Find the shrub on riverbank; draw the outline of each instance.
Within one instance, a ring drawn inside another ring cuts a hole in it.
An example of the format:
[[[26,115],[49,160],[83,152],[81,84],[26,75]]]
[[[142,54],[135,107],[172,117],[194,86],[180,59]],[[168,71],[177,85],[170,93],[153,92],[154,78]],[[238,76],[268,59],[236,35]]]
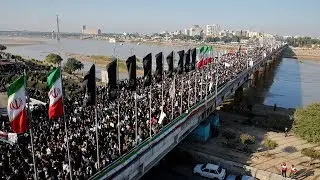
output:
[[[320,141],[320,103],[315,103],[317,104],[312,104],[308,106],[305,108],[300,108],[295,111],[294,116],[294,120],[293,129],[294,133],[298,135],[300,137],[310,142],[319,143]]]

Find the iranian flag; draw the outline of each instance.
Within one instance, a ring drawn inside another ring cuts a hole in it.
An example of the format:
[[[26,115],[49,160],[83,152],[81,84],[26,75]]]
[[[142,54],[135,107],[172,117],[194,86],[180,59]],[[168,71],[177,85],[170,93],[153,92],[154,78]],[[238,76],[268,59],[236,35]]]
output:
[[[62,89],[61,72],[60,68],[55,68],[50,74],[47,79],[47,81],[49,88],[50,89],[48,94],[49,96],[50,101],[49,104],[49,109],[48,113],[49,115],[49,119],[57,118],[62,116],[64,111],[63,102]]]
[[[23,133],[27,131],[28,129],[28,125],[26,109],[26,101],[25,82],[25,78],[26,77],[22,76],[12,83],[9,87],[7,92],[8,98],[8,104],[7,108],[8,114],[9,119],[12,130],[16,133]]]

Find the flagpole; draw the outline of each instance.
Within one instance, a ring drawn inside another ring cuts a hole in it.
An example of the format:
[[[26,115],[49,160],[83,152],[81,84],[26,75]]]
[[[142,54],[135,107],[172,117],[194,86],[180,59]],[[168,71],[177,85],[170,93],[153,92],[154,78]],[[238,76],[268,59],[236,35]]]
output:
[[[218,67],[219,66],[215,65],[216,72],[215,73],[215,77],[216,81],[215,86],[215,108],[217,108],[217,100],[218,86],[217,88],[218,84]],[[220,63],[220,53],[218,53],[218,60]]]
[[[152,83],[150,85],[150,91],[149,95],[150,93],[149,99],[149,109],[150,107],[149,113],[149,117],[150,121],[149,119],[150,124],[149,122],[150,126],[149,131],[150,139],[152,136],[152,116],[151,118],[152,111],[151,106],[152,106],[151,102],[152,104],[152,96],[151,92],[152,93],[151,89],[152,91],[151,87]]]
[[[195,81],[194,95],[194,104],[198,103],[197,102],[197,73],[195,69],[194,81]]]
[[[135,134],[136,146],[138,143],[138,132],[137,117],[137,93],[135,90],[134,94],[135,104]]]
[[[190,78],[190,73],[192,72],[188,72],[188,110],[190,107],[190,101],[189,103],[190,99],[190,83],[191,85]]]
[[[96,152],[97,150],[96,154],[97,152],[97,168],[99,171],[100,167],[100,160],[99,145],[98,129],[98,121],[97,106],[97,102],[96,98],[97,100],[96,95],[97,95],[96,90],[96,86],[93,87],[95,87],[94,94],[95,92],[94,102],[95,100],[95,123],[96,129],[95,127],[96,131],[96,147],[97,145],[96,149],[97,148]],[[96,85],[95,78],[96,72],[94,72],[94,81],[95,85]],[[95,71],[95,68],[94,69]]]
[[[174,115],[173,111],[174,107],[173,109],[174,101],[174,99],[175,95],[172,95],[171,99],[172,98],[171,106],[172,106],[171,118],[173,121],[173,115]],[[175,74],[173,77],[173,85],[174,87],[171,88],[174,90],[173,94],[174,92],[175,94]]]
[[[118,112],[117,125],[118,129],[117,127],[118,131],[118,146],[120,156],[121,154],[121,147],[120,132],[120,93],[119,78],[119,61],[118,57],[116,57],[117,61],[117,89],[118,93],[117,91],[118,100],[117,102],[118,106],[117,110]]]
[[[28,101],[27,111],[30,118],[29,125],[30,127],[29,128],[31,144],[32,154],[33,162],[34,172],[34,176],[35,180],[39,179],[38,178],[38,175],[36,165],[36,163],[34,151],[33,134],[32,126],[31,124],[32,114],[30,112],[30,104],[29,106],[30,99],[29,95],[27,93],[27,89],[25,90]],[[24,78],[25,88],[27,88],[27,76],[26,69],[24,69],[24,76],[25,76]]]
[[[62,96],[63,112],[64,123],[65,129],[66,139],[67,147],[67,151],[69,164],[70,176],[70,180],[74,179],[73,178],[72,171],[71,163],[71,159],[69,145],[69,141],[68,137],[69,139],[67,128],[67,126],[65,112],[64,101],[64,97]],[[62,81],[62,74],[61,67],[61,63],[59,64],[60,76],[61,82],[62,92],[64,92]]]
[[[182,111],[183,107],[183,94],[184,82],[183,75],[182,78],[182,82],[181,95],[181,101],[180,110],[180,114],[181,116],[183,109]]]

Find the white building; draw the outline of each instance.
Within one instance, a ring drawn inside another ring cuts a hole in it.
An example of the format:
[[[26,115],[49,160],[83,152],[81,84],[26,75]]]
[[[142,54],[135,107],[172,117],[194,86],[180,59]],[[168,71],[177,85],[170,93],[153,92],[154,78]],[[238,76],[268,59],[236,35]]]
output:
[[[190,36],[190,30],[189,29],[185,29],[184,31],[184,35]]]
[[[216,37],[220,35],[220,30],[221,32],[220,27],[220,25],[216,24],[212,24],[214,25],[207,25],[206,28],[206,36],[212,36]]]
[[[202,30],[198,25],[194,25],[191,29],[190,27],[189,33],[190,31],[190,36],[201,36],[202,34],[201,35],[202,31]]]

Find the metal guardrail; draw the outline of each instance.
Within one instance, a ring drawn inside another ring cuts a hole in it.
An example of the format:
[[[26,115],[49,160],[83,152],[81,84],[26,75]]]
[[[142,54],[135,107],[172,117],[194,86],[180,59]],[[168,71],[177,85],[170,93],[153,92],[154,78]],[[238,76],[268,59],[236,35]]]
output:
[[[216,96],[215,93],[210,93],[212,94],[208,95],[207,100],[204,99],[200,101],[191,107],[189,113],[185,113],[176,118],[170,123],[165,126],[161,129],[160,128],[160,132],[153,136],[148,138],[143,141],[137,146],[122,156],[117,159],[116,161],[104,168],[98,172],[93,176],[89,179],[97,179],[107,173],[113,170],[119,166],[122,165],[120,169],[126,166],[130,165],[131,162],[124,164],[123,163],[137,153],[142,149],[146,149],[144,151],[148,149],[150,147],[155,145],[154,143],[150,145],[149,143],[155,141],[159,136],[164,135],[160,140],[159,138],[157,142],[158,142],[168,134],[171,132],[167,132],[168,129],[173,126],[180,120],[184,118],[197,108],[204,104],[205,102],[209,102],[213,100]],[[285,46],[283,46],[268,55],[264,58],[260,58],[260,60],[251,67],[238,74],[237,77],[230,80],[222,87],[219,88],[218,93],[219,94],[231,86],[235,80],[243,78],[243,76],[249,74],[247,73],[251,73],[258,67],[260,67],[262,62],[269,59],[271,57],[276,53],[282,50]],[[114,176],[114,175],[119,173],[118,170],[117,171],[111,174],[110,175],[110,176]],[[133,159],[136,158],[135,156]]]

